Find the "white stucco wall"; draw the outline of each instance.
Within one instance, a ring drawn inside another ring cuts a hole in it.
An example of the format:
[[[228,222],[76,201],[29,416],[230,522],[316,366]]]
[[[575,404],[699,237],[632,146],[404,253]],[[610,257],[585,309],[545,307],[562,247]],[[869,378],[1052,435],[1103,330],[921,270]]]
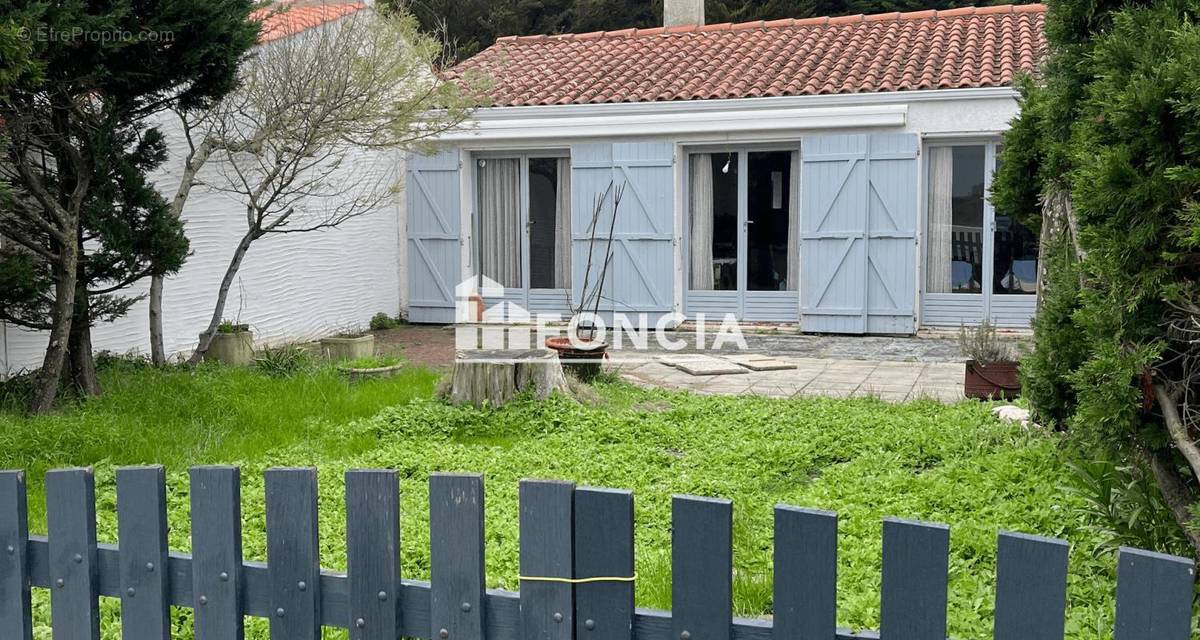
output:
[[[398,191],[389,205],[331,230],[297,234],[267,235],[252,244],[229,295],[225,317],[251,325],[259,345],[313,339],[351,325],[365,326],[372,315],[380,311],[395,316],[405,308],[407,280],[403,250],[404,195]],[[235,246],[246,228],[244,206],[233,196],[199,185],[194,188],[183,213],[192,254],[181,271],[165,280],[163,307],[164,344],[169,354],[189,353],[211,315],[218,286]],[[133,307],[128,315],[112,323],[101,323],[92,330],[96,350],[149,353],[147,304],[144,300]],[[0,323],[0,375],[40,366],[47,337]],[[175,120],[166,119],[163,127],[172,148],[167,162],[151,178],[168,199],[176,190],[186,147]],[[349,165],[352,171],[385,170],[402,177],[403,157],[398,151],[384,154],[362,154]],[[201,179],[217,180],[216,160],[211,160],[200,175]],[[146,291],[148,279],[129,291],[133,295]]]

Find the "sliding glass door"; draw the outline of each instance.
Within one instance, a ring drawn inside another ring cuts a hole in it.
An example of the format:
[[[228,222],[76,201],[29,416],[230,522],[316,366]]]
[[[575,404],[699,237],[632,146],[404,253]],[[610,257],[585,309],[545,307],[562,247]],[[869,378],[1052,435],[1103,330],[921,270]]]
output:
[[[567,154],[540,153],[535,155],[485,156],[476,158],[475,259],[479,273],[501,284],[505,289],[504,300],[518,304],[530,311],[566,311],[569,307],[568,293],[571,286],[570,167]]]
[[[935,144],[928,146],[926,251],[922,322],[927,325],[955,326],[976,323],[985,318],[1001,326],[1026,327],[1036,307],[1035,297],[1038,269],[1038,248],[1036,235],[1016,219],[996,214],[987,196],[997,161],[998,143],[976,143]]]
[[[773,321],[794,321],[798,319],[798,154],[790,149],[763,149],[689,154],[688,170],[688,283],[684,305],[689,315],[701,313],[716,318],[730,312],[744,320]]]

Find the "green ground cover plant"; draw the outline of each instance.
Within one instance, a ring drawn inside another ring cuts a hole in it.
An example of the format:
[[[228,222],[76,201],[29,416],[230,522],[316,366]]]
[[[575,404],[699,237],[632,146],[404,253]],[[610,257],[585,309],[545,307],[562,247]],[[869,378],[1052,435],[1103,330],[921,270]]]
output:
[[[713,397],[637,389],[607,377],[595,386],[598,401],[586,405],[558,397],[542,402],[522,401],[493,412],[451,407],[431,399],[436,375],[414,368],[394,378],[349,384],[328,367],[285,378],[254,370],[211,367],[162,371],[121,363],[104,369],[105,396],[47,417],[0,413],[0,467],[30,470],[32,529],[45,531],[40,474],[54,465],[96,465],[100,541],[116,542],[114,470],[118,465],[157,462],[168,465],[170,540],[173,549],[189,549],[187,464],[226,463],[242,465],[244,546],[247,559],[266,560],[262,470],[274,466],[315,466],[319,468],[322,562],[328,569],[344,568],[343,473],[350,468],[395,468],[401,477],[403,573],[407,578],[429,578],[427,477],[434,471],[469,471],[485,473],[487,564],[489,586],[518,588],[517,487],[521,478],[557,478],[584,485],[626,488],[635,491],[638,606],[670,607],[670,498],[680,492],[734,500],[734,607],[738,615],[757,616],[771,612],[772,507],[779,502],[839,512],[839,624],[877,629],[882,517],[894,516],[944,522],[951,526],[949,631],[955,639],[991,637],[996,532],[1003,529],[1060,537],[1072,542],[1067,635],[1073,638],[1111,637],[1114,561],[1102,548],[1106,537],[1085,512],[1085,498],[1069,488],[1074,450],[1061,436],[996,421],[985,404],[969,402],[946,406],[928,400],[894,406],[870,398],[779,401],[752,397]],[[119,603],[104,601],[105,638],[119,638]],[[38,636],[49,638],[47,594],[37,589]],[[190,613],[178,610],[175,637],[190,638]],[[248,638],[266,638],[266,621],[248,620]]]

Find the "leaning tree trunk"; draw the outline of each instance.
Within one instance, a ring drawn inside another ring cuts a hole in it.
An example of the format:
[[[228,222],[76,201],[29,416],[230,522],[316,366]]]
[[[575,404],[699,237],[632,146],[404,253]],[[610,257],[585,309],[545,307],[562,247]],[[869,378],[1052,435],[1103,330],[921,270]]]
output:
[[[91,325],[90,305],[87,297],[86,286],[81,278],[78,282],[72,323],[69,338],[68,366],[62,379],[83,397],[97,396],[102,392],[96,371],[90,331]]]
[[[203,359],[207,352],[222,320],[229,291],[247,251],[254,240],[262,234],[252,229],[244,235],[236,248],[219,287],[216,303],[209,324],[206,329],[201,335],[198,346],[189,359],[189,364],[197,364]]]
[[[151,278],[148,315],[152,362],[157,366],[165,365],[167,360],[164,344],[162,321],[162,295],[164,275],[155,273]],[[211,140],[206,138],[188,157],[176,194],[172,201],[169,210],[176,219],[180,218],[191,189],[196,183],[196,175],[211,155],[214,146]],[[185,133],[190,132],[191,128],[184,116],[184,125]]]
[[[66,363],[74,311],[78,256],[77,247],[73,242],[60,247],[61,255],[60,264],[56,270],[54,303],[52,314],[52,325],[48,344],[40,371],[37,389],[30,408],[33,413],[44,413],[53,408],[58,393],[61,376]]]
[[[462,353],[455,363],[450,377],[441,390],[441,394],[455,405],[469,404],[479,407],[487,406],[501,407],[521,393],[530,392],[536,399],[543,399],[555,392],[570,394],[570,389],[558,357],[553,351],[542,349],[520,351],[505,350],[474,350]]]
[[[149,332],[152,363],[157,366],[162,366],[166,364],[166,355],[165,351],[162,324],[162,299],[163,275],[152,275],[149,294]]]

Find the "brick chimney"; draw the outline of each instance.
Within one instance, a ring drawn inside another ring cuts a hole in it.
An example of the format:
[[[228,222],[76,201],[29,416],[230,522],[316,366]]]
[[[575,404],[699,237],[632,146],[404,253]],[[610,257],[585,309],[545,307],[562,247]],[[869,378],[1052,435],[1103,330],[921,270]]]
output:
[[[685,25],[703,25],[705,20],[704,15],[704,0],[664,0],[664,26],[669,27]]]

